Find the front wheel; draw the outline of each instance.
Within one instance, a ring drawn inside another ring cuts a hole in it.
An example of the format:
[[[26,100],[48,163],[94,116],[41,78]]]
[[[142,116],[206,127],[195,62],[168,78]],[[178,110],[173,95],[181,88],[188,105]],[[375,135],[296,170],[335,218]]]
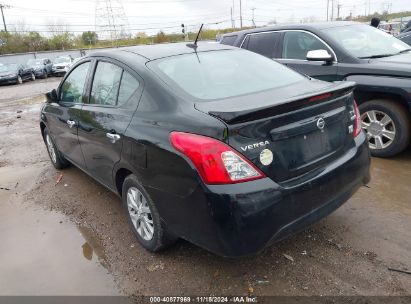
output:
[[[31,73],[31,79],[33,82],[36,78],[35,79],[35,74],[33,73]]]
[[[360,105],[359,107],[361,114],[362,126],[367,135],[371,154],[378,157],[391,157],[403,151],[409,145],[410,139],[410,113],[400,104],[394,101],[386,100],[372,100]]]
[[[48,75],[46,70],[44,70],[43,74],[44,72],[43,77],[44,79],[48,78]]]
[[[17,77],[16,84],[22,84],[23,82],[22,78],[19,74]]]
[[[68,162],[57,148],[52,138],[49,133],[47,128],[46,128],[43,133],[44,139],[50,159],[53,165],[56,169],[62,169],[68,166],[70,162]]]
[[[135,175],[131,174],[124,181],[122,189],[122,197],[123,205],[125,210],[132,230],[138,242],[146,249],[153,252],[157,252],[173,242],[177,239],[168,234],[164,226],[161,222],[159,213],[154,203],[148,194],[142,186]]]

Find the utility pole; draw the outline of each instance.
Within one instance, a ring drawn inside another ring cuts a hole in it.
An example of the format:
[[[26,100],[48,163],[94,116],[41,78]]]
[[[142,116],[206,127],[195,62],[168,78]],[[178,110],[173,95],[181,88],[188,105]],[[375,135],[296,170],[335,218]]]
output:
[[[101,38],[106,39],[110,39],[113,43],[117,40],[126,36],[130,33],[128,19],[125,13],[124,8],[122,4],[122,0],[96,0],[95,17],[95,25],[96,31]]]
[[[231,20],[231,27],[234,28],[233,12],[233,9],[232,6],[230,10]]]
[[[2,16],[5,33],[6,31],[7,33],[7,29],[3,10],[4,9],[10,8],[10,6],[2,4],[0,4],[0,8]]]
[[[339,20],[340,16],[340,9],[342,6],[342,5],[338,3],[337,6],[337,20]]]
[[[255,8],[251,8],[252,14],[252,23],[255,28],[256,26],[254,18],[254,14]]]
[[[330,0],[327,0],[327,21],[329,21],[329,4]]]
[[[235,0],[233,0],[232,9],[232,16],[233,28],[237,27],[236,26],[235,19]]]
[[[331,21],[333,21],[334,17],[334,0],[331,0]]]
[[[242,30],[243,25],[242,18],[242,4],[241,0],[239,0],[240,8],[239,6],[240,10],[240,27]]]

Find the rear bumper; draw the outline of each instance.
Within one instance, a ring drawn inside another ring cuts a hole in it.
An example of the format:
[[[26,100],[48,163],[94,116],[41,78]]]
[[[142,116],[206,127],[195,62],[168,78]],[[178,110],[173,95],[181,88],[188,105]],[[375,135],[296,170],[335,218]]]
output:
[[[233,257],[253,254],[258,252],[274,242],[284,238],[314,223],[331,213],[347,201],[358,188],[369,182],[369,171],[370,161],[369,150],[363,133],[355,139],[355,145],[345,155],[324,167],[313,176],[303,182],[294,181],[292,185],[278,184],[268,178],[244,183],[229,185],[205,185],[197,188],[189,197],[173,199],[173,210],[159,203],[159,210],[167,227],[177,235],[219,255]],[[159,193],[151,189],[154,201],[159,202],[165,197],[158,197]],[[166,200],[170,202],[170,194]]]
[[[52,74],[55,75],[62,75],[66,74],[66,71],[67,73],[69,69],[68,67],[62,68],[54,68],[53,66],[52,70]]]
[[[52,75],[59,76],[65,75],[66,73],[66,71],[62,70],[53,70],[52,73]]]

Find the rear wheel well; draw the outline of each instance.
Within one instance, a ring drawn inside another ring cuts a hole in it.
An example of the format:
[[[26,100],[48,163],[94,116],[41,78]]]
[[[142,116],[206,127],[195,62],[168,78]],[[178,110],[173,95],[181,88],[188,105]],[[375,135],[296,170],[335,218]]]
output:
[[[118,192],[121,197],[122,195],[122,189],[124,181],[126,178],[128,176],[133,173],[129,170],[124,168],[120,169],[119,169],[116,174],[115,181],[117,192]]]
[[[388,100],[400,104],[404,107],[410,112],[410,108],[406,100],[400,95],[390,93],[378,92],[369,92],[355,91],[354,93],[356,102],[360,105],[361,104],[371,100]]]

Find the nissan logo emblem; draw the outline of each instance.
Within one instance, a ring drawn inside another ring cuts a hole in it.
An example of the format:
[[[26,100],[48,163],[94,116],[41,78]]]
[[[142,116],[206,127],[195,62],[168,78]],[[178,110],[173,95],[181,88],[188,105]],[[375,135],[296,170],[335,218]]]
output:
[[[320,130],[324,129],[325,125],[325,120],[323,118],[319,118],[317,121],[317,126]]]

